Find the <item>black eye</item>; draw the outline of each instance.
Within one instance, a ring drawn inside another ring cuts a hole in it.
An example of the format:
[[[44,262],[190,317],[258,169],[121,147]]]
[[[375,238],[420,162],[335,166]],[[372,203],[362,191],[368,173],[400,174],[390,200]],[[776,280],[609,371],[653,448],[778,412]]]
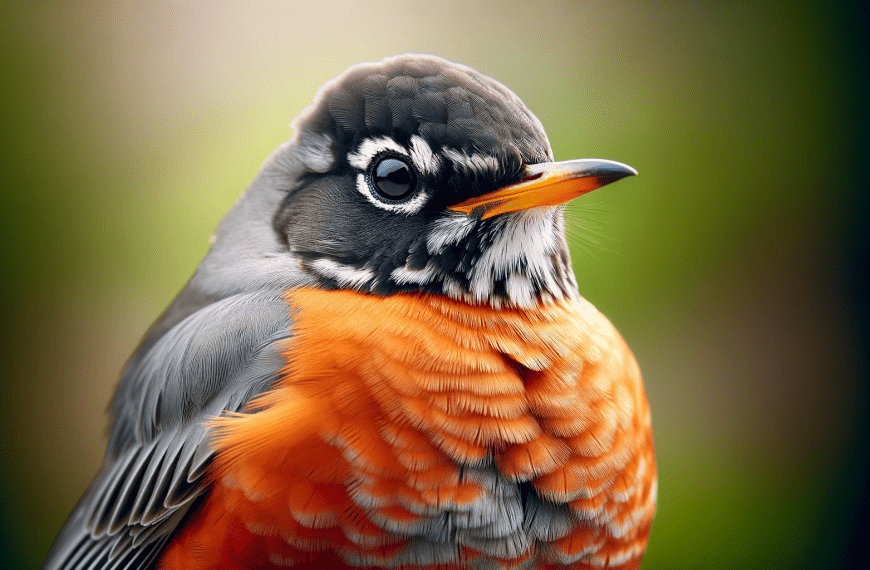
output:
[[[413,170],[407,163],[400,159],[392,157],[385,157],[378,162],[372,172],[372,181],[377,192],[382,197],[389,200],[398,200],[406,197],[414,191],[416,183],[416,176]]]

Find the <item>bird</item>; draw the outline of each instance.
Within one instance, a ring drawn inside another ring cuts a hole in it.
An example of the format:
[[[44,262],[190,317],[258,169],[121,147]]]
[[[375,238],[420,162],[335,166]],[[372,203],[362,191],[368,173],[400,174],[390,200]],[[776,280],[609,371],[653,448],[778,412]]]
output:
[[[180,293],[147,332],[124,367],[109,408],[111,424],[104,463],[61,530],[44,563],[45,570],[113,569],[390,568],[427,569],[639,568],[656,506],[657,480],[650,410],[637,361],[615,327],[579,293],[566,239],[564,203],[637,172],[627,165],[604,159],[555,160],[542,124],[515,94],[496,80],[465,66],[435,56],[406,54],[353,66],[320,88],[311,104],[292,121],[293,137],[277,148],[215,230],[210,250]]]

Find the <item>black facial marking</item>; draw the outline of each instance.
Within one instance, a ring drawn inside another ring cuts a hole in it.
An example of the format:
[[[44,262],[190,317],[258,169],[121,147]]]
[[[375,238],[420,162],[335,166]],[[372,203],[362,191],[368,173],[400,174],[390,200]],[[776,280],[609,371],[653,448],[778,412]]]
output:
[[[552,160],[549,144],[539,122],[514,94],[494,80],[468,68],[434,57],[404,56],[353,68],[321,92],[313,106],[294,123],[300,145],[309,137],[328,138],[335,160],[328,172],[304,172],[291,190],[282,210],[274,218],[274,228],[291,253],[322,282],[324,287],[337,288],[353,286],[374,294],[419,291],[441,294],[446,290],[468,296],[475,266],[506,226],[496,218],[470,221],[472,227],[456,224],[457,239],[439,233],[437,251],[430,251],[427,239],[432,231],[450,231],[451,206],[522,179],[525,165]],[[364,144],[377,145],[380,138],[391,141],[364,166],[357,161]],[[493,274],[491,296],[506,298],[508,274],[499,270]],[[541,294],[546,284],[534,279],[532,295]],[[326,268],[318,275],[317,260],[330,261]],[[510,271],[522,270],[522,263],[514,263]],[[423,192],[427,199],[414,201]]]
[[[422,270],[427,264],[430,257],[427,248],[425,236],[421,236],[410,246],[406,261],[406,267],[411,270]]]

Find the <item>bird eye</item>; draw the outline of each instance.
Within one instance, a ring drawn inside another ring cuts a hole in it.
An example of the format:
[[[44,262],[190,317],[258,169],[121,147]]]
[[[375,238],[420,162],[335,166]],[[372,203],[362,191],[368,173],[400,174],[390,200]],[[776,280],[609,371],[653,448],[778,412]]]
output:
[[[375,189],[382,198],[389,200],[399,200],[408,196],[414,191],[416,184],[416,176],[412,168],[403,160],[393,157],[384,157],[376,164],[372,172],[372,181]]]

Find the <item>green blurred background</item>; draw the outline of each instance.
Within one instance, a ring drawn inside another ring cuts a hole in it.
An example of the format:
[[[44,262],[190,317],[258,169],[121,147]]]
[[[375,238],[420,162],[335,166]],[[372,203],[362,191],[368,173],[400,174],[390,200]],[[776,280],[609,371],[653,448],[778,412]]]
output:
[[[288,122],[311,100],[318,86],[353,63],[408,51],[433,53],[470,65],[510,86],[544,122],[557,158],[605,157],[636,166],[641,175],[595,193],[570,206],[575,267],[582,293],[610,317],[634,349],[642,368],[653,411],[660,474],[659,505],[644,568],[855,568],[868,562],[867,319],[867,137],[868,13],[860,4],[577,4],[434,2],[424,3],[303,2],[291,4],[5,2],[0,25],[2,128],[2,413],[0,496],[0,567],[36,567],[99,464],[105,443],[105,409],[119,370],[144,331],[185,282],[208,247],[208,235],[276,146],[290,136]]]

